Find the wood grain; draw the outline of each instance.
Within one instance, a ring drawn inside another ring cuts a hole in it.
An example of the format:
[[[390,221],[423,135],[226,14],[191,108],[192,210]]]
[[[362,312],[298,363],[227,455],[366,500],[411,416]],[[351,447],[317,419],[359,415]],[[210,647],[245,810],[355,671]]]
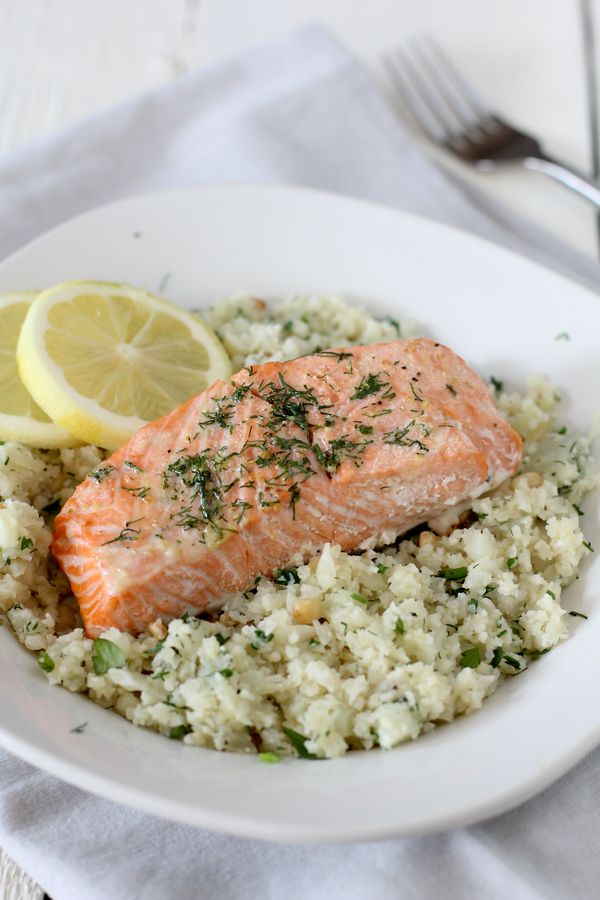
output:
[[[0,154],[16,149],[69,123],[111,106],[126,97],[175,77],[192,65],[202,62],[197,25],[199,0],[105,0],[101,3],[82,0],[3,0],[0,4],[0,32],[2,39],[0,74]]]

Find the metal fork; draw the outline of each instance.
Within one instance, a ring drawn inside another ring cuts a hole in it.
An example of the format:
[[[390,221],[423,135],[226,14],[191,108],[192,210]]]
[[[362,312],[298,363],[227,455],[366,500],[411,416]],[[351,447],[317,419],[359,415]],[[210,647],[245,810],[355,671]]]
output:
[[[417,42],[413,42],[410,49],[398,49],[384,58],[384,63],[394,86],[408,108],[423,130],[435,143],[444,147],[465,162],[472,163],[482,170],[489,171],[508,162],[519,163],[527,169],[543,173],[579,194],[600,209],[600,186],[573,168],[548,156],[534,137],[518,130],[492,112],[484,103],[439,45],[432,38],[424,38]]]

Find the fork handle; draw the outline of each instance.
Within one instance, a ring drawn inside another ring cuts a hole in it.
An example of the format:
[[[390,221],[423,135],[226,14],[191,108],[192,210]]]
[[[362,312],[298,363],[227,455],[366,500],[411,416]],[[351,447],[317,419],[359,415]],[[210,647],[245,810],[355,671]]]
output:
[[[546,157],[536,157],[530,156],[523,160],[524,167],[530,170],[540,172],[554,179],[581,196],[591,203],[600,210],[600,185],[596,184],[582,174],[553,159]]]

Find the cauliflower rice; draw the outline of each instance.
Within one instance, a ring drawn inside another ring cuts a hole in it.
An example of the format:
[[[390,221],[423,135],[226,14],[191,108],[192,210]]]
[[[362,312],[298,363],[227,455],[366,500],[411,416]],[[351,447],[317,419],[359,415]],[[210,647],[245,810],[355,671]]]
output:
[[[279,572],[274,581],[261,578],[253,589],[230,600],[219,617],[179,618],[166,627],[158,622],[139,638],[109,628],[101,645],[85,637],[67,581],[48,554],[53,516],[81,480],[104,459],[103,451],[91,446],[59,451],[34,450],[12,443],[0,447],[0,605],[20,641],[37,655],[48,680],[113,709],[131,721],[191,744],[223,750],[258,753],[265,762],[286,755],[338,757],[350,749],[395,746],[480,707],[506,677],[514,676],[567,637],[569,617],[561,605],[561,591],[575,579],[581,562],[592,550],[580,528],[580,503],[598,481],[590,473],[589,440],[571,433],[556,415],[560,400],[550,383],[537,378],[523,395],[493,387],[498,407],[525,440],[524,459],[518,476],[473,503],[473,510],[458,523],[435,522],[398,541],[349,554],[330,544],[308,562]],[[234,369],[271,359],[288,359],[329,347],[386,340],[411,333],[411,326],[391,320],[378,321],[358,308],[332,297],[293,297],[269,307],[258,299],[243,296],[226,300],[211,311],[210,319],[232,357]]]

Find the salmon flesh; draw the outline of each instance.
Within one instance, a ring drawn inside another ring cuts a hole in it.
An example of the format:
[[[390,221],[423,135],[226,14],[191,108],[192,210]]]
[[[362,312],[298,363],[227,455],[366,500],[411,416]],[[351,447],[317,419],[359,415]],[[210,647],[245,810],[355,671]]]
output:
[[[141,429],[78,487],[56,519],[52,549],[77,598],[88,636],[95,637],[111,626],[136,634],[158,618],[163,620],[219,607],[229,595],[252,587],[258,575],[271,576],[278,569],[315,554],[328,541],[350,550],[387,530],[399,534],[495,486],[514,473],[523,453],[520,437],[499,414],[484,384],[459,356],[441,344],[419,339],[324,351],[308,357],[243,369],[228,382],[219,381],[169,414]]]

